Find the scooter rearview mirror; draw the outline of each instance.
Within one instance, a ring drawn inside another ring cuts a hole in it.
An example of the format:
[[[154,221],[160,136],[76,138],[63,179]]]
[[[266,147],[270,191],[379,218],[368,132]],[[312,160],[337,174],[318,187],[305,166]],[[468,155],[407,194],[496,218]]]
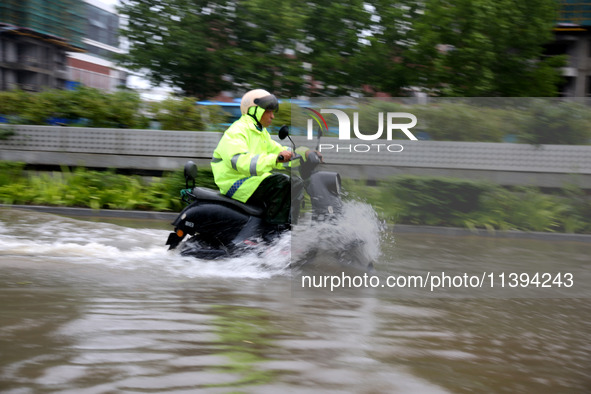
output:
[[[280,140],[284,140],[285,138],[289,136],[289,130],[288,126],[284,125],[279,129],[278,135],[280,139]]]
[[[284,140],[287,137],[291,142],[293,151],[295,151],[295,144],[289,135],[289,130],[288,126],[284,125],[280,128],[280,129],[278,133],[280,140]]]
[[[195,187],[195,180],[198,174],[198,170],[196,165],[193,161],[189,161],[185,164],[184,169],[184,173],[186,184],[187,189],[188,187],[189,181],[193,181],[192,182],[193,187]]]

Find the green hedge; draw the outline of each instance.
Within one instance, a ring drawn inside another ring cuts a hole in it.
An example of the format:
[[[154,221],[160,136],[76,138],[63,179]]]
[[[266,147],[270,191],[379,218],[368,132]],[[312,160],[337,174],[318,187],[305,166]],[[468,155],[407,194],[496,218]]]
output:
[[[37,93],[33,93],[16,90],[0,92],[0,115],[13,124],[22,124],[45,125],[50,121],[89,127],[142,128],[146,127],[147,119],[141,114],[142,104],[139,94],[130,90],[122,90],[111,93],[106,93],[100,90],[81,86],[75,90],[63,90],[53,89]]]
[[[386,182],[382,193],[384,200],[391,199],[396,210],[390,213],[404,223],[435,225],[457,225],[465,219],[465,215],[478,209],[480,200],[482,195],[494,187],[482,182],[462,180],[463,179],[410,176],[400,176]]]
[[[396,102],[372,100],[355,108],[345,110],[352,120],[352,112],[359,112],[359,129],[373,134],[378,128],[378,114],[389,112],[409,112],[417,116],[418,122],[413,132],[427,132],[431,140],[442,141],[498,142],[510,138],[522,143],[538,144],[562,144],[581,145],[591,143],[591,111],[589,106],[575,101],[565,101],[561,99],[489,98],[431,98],[429,104],[414,104],[406,105]],[[401,132],[397,132],[394,138],[406,138]]]
[[[539,189],[531,187],[521,187],[510,189],[486,182],[442,177],[409,176],[395,177],[382,182],[375,188],[364,186],[360,182],[348,181],[344,185],[349,194],[349,198],[362,198],[371,204],[381,217],[392,223],[475,228],[485,228],[491,230],[511,230],[586,233],[591,233],[591,198],[580,189],[573,187],[566,188],[557,194],[544,194]]]
[[[179,211],[182,206],[180,199],[180,191],[185,185],[184,178],[181,170],[165,174],[162,178],[153,178],[148,181],[141,177],[117,174],[113,171],[102,172],[89,170],[82,168],[77,168],[72,171],[65,166],[61,172],[51,172],[32,175],[27,172],[23,163],[0,162],[0,202],[7,204],[33,204],[63,206],[86,207],[96,209],[129,209],[167,211]],[[199,170],[198,185],[210,187],[214,186],[213,177],[210,170]]]
[[[498,230],[548,231],[578,233],[591,233],[591,198],[578,187],[569,187],[556,194],[545,194],[536,188],[524,187],[509,189],[485,182],[440,177],[399,176],[381,182],[375,187],[369,187],[360,182],[345,179],[344,186],[348,194],[346,198],[363,199],[372,205],[381,217],[391,223],[478,228]],[[168,173],[161,177],[148,180],[142,177],[118,174],[113,171],[100,172],[79,168],[71,170],[65,166],[62,171],[34,174],[26,171],[24,163],[0,162],[0,202],[7,204],[33,204],[114,209],[131,209],[165,211],[179,211],[182,207],[179,194],[185,183],[181,170]],[[196,184],[216,189],[210,169],[200,169]]]
[[[160,122],[162,130],[215,130],[218,125],[228,121],[229,115],[218,106],[198,107],[195,103],[198,99],[189,97],[179,98],[168,98],[162,101],[147,105],[142,102],[139,94],[131,90],[120,90],[110,93],[97,89],[81,86],[74,90],[64,90],[54,89],[36,93],[26,92],[17,90],[0,92],[0,117],[2,121],[14,124],[25,124],[40,125],[55,124],[86,127],[132,128],[139,129],[147,128],[151,119]],[[0,139],[6,133],[0,128]]]

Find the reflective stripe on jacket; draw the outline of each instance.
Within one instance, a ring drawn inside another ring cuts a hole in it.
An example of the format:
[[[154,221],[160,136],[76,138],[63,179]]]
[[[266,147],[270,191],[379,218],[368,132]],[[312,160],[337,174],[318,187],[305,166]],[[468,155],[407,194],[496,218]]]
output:
[[[220,192],[242,202],[246,202],[266,177],[270,175],[272,170],[284,168],[283,163],[277,163],[277,157],[280,152],[289,149],[272,140],[265,127],[261,130],[257,129],[253,118],[244,114],[240,119],[234,122],[225,132],[214,152],[211,166],[215,181],[220,190]]]

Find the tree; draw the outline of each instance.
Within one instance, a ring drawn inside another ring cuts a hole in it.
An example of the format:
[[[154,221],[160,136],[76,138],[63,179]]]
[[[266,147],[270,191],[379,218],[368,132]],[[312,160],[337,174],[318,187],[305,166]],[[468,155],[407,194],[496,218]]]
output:
[[[130,41],[129,53],[120,57],[122,64],[135,70],[148,69],[148,78],[155,84],[168,83],[181,88],[186,94],[201,98],[210,97],[229,87],[247,90],[253,87],[265,86],[277,93],[296,95],[302,92],[304,70],[300,61],[295,58],[296,47],[301,29],[301,18],[298,9],[305,5],[295,0],[277,2],[272,7],[268,1],[258,0],[241,1],[233,0],[192,1],[187,0],[124,0],[119,12],[128,17],[128,26],[122,32]]]
[[[218,0],[203,1],[177,0],[124,0],[119,12],[128,18],[128,25],[121,33],[130,40],[129,53],[119,57],[122,65],[137,70],[148,69],[148,77],[155,85],[164,82],[181,88],[186,94],[201,98],[210,97],[227,88],[245,91],[255,87],[266,87],[281,96],[294,96],[313,93],[314,81],[320,82],[325,88],[320,90],[320,94],[342,95],[360,88],[359,78],[368,72],[359,64],[362,50],[366,45],[360,39],[362,32],[370,30],[371,16],[362,0],[346,0],[336,3],[313,0],[302,2],[295,0]]]
[[[416,21],[413,28],[413,44],[405,56],[413,62],[425,66],[424,72],[415,75],[413,84],[433,89],[441,95],[449,96],[555,96],[557,92],[558,68],[563,60],[554,58],[542,59],[543,45],[551,40],[552,28],[557,12],[557,3],[553,0],[453,0],[426,0],[423,16]]]
[[[121,32],[130,42],[129,53],[120,57],[121,63],[131,69],[148,71],[147,77],[155,84],[165,83],[181,88],[189,95],[204,97],[217,93],[230,85],[222,77],[229,70],[217,50],[223,43],[222,31],[217,27],[223,22],[219,17],[219,13],[210,11],[222,6],[223,1],[212,2],[206,1],[174,0],[163,1],[155,0],[123,0],[119,12],[127,17],[127,27]]]
[[[347,95],[351,92],[360,91],[363,84],[363,76],[369,75],[367,68],[363,68],[363,49],[368,46],[363,41],[362,36],[365,32],[369,32],[371,22],[371,13],[362,0],[345,0],[337,2],[328,2],[320,0],[306,1],[307,7],[304,16],[305,21],[304,38],[302,45],[307,49],[299,55],[303,61],[310,65],[310,76],[313,82],[321,83],[318,90],[312,83],[309,90],[309,95],[334,96]]]
[[[232,65],[230,72],[234,86],[243,91],[255,88],[264,87],[280,96],[296,96],[305,92],[305,77],[306,71],[302,66],[302,60],[298,51],[298,47],[304,36],[304,15],[307,4],[297,0],[272,1],[266,0],[249,0],[247,1],[234,1],[232,11],[225,15],[224,29],[229,39],[228,45],[223,50],[225,61]]]
[[[356,73],[359,77],[359,81],[371,89],[367,92],[370,96],[373,92],[384,92],[396,97],[405,95],[405,88],[409,87],[412,74],[422,73],[422,66],[412,64],[405,58],[405,54],[412,42],[411,37],[414,22],[418,16],[417,12],[422,11],[422,3],[415,0],[400,0],[395,2],[391,0],[372,0],[365,3],[371,11],[370,30],[366,32],[363,40],[365,44],[361,49],[360,55],[357,59],[357,68]]]
[[[164,82],[180,88],[187,94],[199,98],[212,97],[224,90],[244,91],[257,87],[264,87],[283,97],[302,95],[340,96],[354,93],[371,95],[379,91],[401,96],[407,87],[423,87],[439,95],[460,96],[555,96],[561,58],[542,59],[543,45],[550,40],[556,9],[555,0],[397,0],[342,0],[338,2],[283,0],[123,0],[119,12],[129,20],[122,33],[130,42],[129,53],[119,57],[123,65],[136,70],[147,69],[148,77],[155,85]]]

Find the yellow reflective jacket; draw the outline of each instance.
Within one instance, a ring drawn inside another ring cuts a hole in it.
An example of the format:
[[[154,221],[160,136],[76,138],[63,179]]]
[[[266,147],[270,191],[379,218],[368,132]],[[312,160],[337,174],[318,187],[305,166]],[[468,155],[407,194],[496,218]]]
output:
[[[234,122],[225,132],[214,152],[211,166],[215,181],[221,193],[231,197],[242,202],[246,202],[266,177],[270,175],[272,170],[284,168],[284,163],[277,163],[277,157],[280,152],[289,149],[271,139],[270,135],[266,129],[258,130],[253,118],[244,114],[240,119]]]

